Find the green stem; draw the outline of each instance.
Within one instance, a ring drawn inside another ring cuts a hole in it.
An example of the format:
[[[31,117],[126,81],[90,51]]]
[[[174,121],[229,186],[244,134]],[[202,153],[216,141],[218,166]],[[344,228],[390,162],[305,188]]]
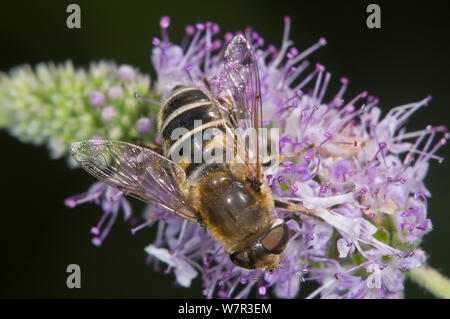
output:
[[[412,269],[408,272],[408,276],[415,282],[439,298],[450,299],[450,280],[446,277],[431,267],[427,265],[419,268]]]

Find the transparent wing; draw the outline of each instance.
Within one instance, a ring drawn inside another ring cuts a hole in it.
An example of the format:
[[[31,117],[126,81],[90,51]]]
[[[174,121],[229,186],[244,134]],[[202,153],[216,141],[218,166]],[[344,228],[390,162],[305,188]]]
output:
[[[98,179],[115,188],[165,211],[167,211],[194,222],[198,222],[196,210],[187,204],[178,185],[185,182],[185,173],[178,165],[164,157],[150,150],[131,144],[123,142],[103,140],[87,140],[71,144],[72,155],[75,159],[85,170]]]
[[[261,163],[261,142],[259,138],[259,130],[262,126],[262,107],[260,81],[256,57],[250,44],[243,35],[238,34],[232,40],[225,51],[223,64],[219,68],[218,73],[213,82],[213,92],[221,108],[230,115],[230,121],[235,128],[241,129],[246,140],[244,144],[246,148],[246,164],[250,169],[258,178],[262,178]]]

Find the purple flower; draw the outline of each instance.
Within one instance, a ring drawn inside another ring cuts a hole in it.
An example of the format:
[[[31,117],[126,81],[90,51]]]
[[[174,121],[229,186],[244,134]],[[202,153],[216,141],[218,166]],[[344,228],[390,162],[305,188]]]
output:
[[[373,272],[373,276],[369,276],[367,280],[379,281],[380,289],[392,293],[396,293],[400,292],[404,289],[402,272],[406,272],[414,268],[420,267],[426,258],[422,250],[417,250],[407,253],[399,253],[393,256],[389,257],[387,262],[382,262],[383,256],[376,252],[370,252],[375,255],[371,258],[372,263],[366,263],[366,269],[370,269],[370,272]],[[367,287],[371,287],[370,283]]]
[[[304,247],[306,253],[317,256],[325,256],[328,246],[328,242],[332,235],[333,231],[332,227],[328,224],[309,217],[302,217],[302,226],[301,230]]]
[[[425,234],[431,230],[431,220],[426,218],[426,214],[425,207],[421,206],[413,205],[406,210],[400,213],[395,215],[395,224],[397,228],[398,233],[403,240],[407,242],[414,242],[421,238]]]
[[[337,242],[337,247],[339,254],[339,258],[344,258],[351,254],[355,251],[355,246],[352,241],[346,238],[340,238]]]
[[[260,297],[272,294],[280,298],[292,298],[311,281],[320,285],[309,297],[336,298],[402,298],[404,272],[419,267],[425,262],[425,256],[420,249],[401,251],[402,246],[392,239],[395,248],[381,235],[388,231],[387,238],[399,238],[417,248],[421,239],[431,228],[430,220],[426,219],[428,191],[423,182],[431,160],[443,161],[436,153],[449,137],[445,127],[437,126],[411,132],[406,130],[405,123],[413,113],[430,102],[430,97],[392,109],[383,117],[376,97],[364,90],[355,96],[345,96],[349,80],[342,77],[337,91],[330,91],[331,74],[320,64],[311,65],[305,58],[327,43],[323,37],[304,51],[298,50],[289,39],[291,19],[286,16],[281,46],[267,45],[259,33],[248,27],[245,31],[255,51],[259,67],[264,118],[265,124],[280,128],[279,150],[280,154],[304,151],[299,157],[285,160],[276,168],[266,172],[264,177],[274,194],[309,210],[307,214],[277,210],[278,217],[286,220],[292,234],[288,248],[279,268],[269,272],[245,270],[234,265],[221,245],[210,237],[204,228],[148,206],[145,216],[150,216],[143,224],[133,229],[133,233],[142,228],[155,225],[157,232],[155,240],[146,249],[149,264],[158,270],[161,262],[167,265],[165,273],[173,272],[178,285],[188,288],[193,280],[201,279],[204,297],[245,298],[254,290]],[[214,86],[214,77],[223,60],[224,50],[233,37],[232,32],[218,38],[220,28],[212,22],[199,23],[185,27],[185,35],[180,45],[170,42],[168,32],[170,18],[164,17],[160,19],[161,37],[153,39],[152,62],[157,74],[153,89],[164,98],[175,84],[200,85],[204,78],[211,79]],[[97,239],[93,243],[102,243],[121,206],[128,217],[130,213],[128,204],[121,193],[113,191],[102,184],[96,184],[87,193],[70,198],[65,202],[72,207],[84,201],[94,201],[100,204],[105,212],[99,225],[93,229]],[[141,118],[135,125],[140,134],[145,134],[152,129],[151,118]],[[130,66],[121,66],[118,73],[124,82],[131,78],[134,71]],[[106,217],[110,218],[105,230],[99,231]],[[396,228],[387,227],[392,219]]]
[[[105,96],[102,92],[98,91],[95,91],[90,94],[89,101],[91,106],[97,108],[103,106],[105,102]]]
[[[129,65],[121,65],[118,70],[118,75],[120,79],[124,82],[127,82],[132,79],[135,75],[136,74],[134,68]]]
[[[122,208],[124,215],[124,220],[127,221],[131,215],[131,208],[128,202],[123,195],[123,193],[103,183],[99,182],[91,186],[91,187],[87,192],[70,197],[65,200],[65,204],[69,207],[73,208],[80,204],[88,202],[93,202],[100,205],[104,213],[97,224],[91,228],[91,232],[94,236],[91,242],[96,246],[100,246],[108,234],[116,219],[120,208]]]

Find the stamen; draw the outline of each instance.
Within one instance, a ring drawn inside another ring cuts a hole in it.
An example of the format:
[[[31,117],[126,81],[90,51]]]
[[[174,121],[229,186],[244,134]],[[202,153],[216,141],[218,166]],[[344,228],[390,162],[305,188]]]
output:
[[[327,88],[331,77],[331,73],[329,72],[327,72],[325,76],[324,82],[322,86],[321,93],[320,91],[319,97],[317,101],[317,104],[321,104]]]
[[[264,286],[260,286],[258,289],[258,293],[261,295],[265,295],[266,293],[266,287]]]
[[[297,108],[298,104],[298,101],[296,100],[294,99],[299,99],[300,101],[301,97],[302,99],[303,93],[301,90],[297,90],[293,96],[288,99],[285,100],[282,105],[289,105],[287,104],[293,100],[295,100],[294,102],[297,103],[296,106]]]
[[[88,193],[85,193],[73,196],[68,198],[64,201],[67,207],[74,208],[78,205],[83,203],[88,202],[97,198],[98,198],[101,192],[97,192],[99,193],[91,193],[93,194],[85,195]]]
[[[331,133],[326,132],[324,135],[326,138],[316,149],[316,150],[318,149],[333,137]]]
[[[149,220],[142,224],[138,226],[131,229],[132,236],[133,234],[134,236],[136,232],[146,227],[151,225],[154,221],[154,218],[153,220]]]
[[[448,139],[448,134],[446,134],[432,149],[428,154],[421,159],[421,161],[428,161],[429,158],[437,158],[440,164],[441,163],[442,163],[444,159],[445,158],[434,156],[433,154],[442,146],[446,144],[446,140]]]
[[[293,59],[291,63],[294,64],[300,61],[321,47],[326,45],[327,43],[326,39],[322,37],[322,38],[319,39],[318,42],[309,48],[305,50],[294,59]]]
[[[367,94],[367,91],[364,91],[362,92],[355,97],[349,102],[347,104],[344,108],[344,109],[349,106],[353,106],[358,100],[362,98],[366,98]]]
[[[212,26],[212,22],[207,22],[206,25],[206,34],[205,38],[206,40],[206,44],[205,48],[206,48],[204,64],[204,69],[205,73],[209,73],[210,69],[210,60],[211,52],[213,47],[211,39],[211,37],[212,29],[211,31]]]
[[[337,281],[329,281],[325,283],[318,288],[306,297],[306,299],[311,299],[318,295],[319,294],[324,290],[329,288],[335,285],[336,285]]]
[[[186,34],[190,36],[192,36],[194,33],[195,32],[195,28],[191,25],[187,25],[185,29]]]
[[[316,67],[319,71],[318,77],[317,77],[311,101],[316,101],[317,103],[317,97],[319,92],[319,88],[322,80],[322,76],[325,69],[324,66],[318,63],[317,62]]]
[[[390,183],[400,182],[401,184],[405,184],[406,182],[407,181],[403,178],[394,179],[391,177],[387,177],[387,181],[388,185]]]
[[[415,131],[403,134],[399,134],[391,140],[395,141],[407,139],[412,138],[414,138],[422,135],[425,134],[425,135],[430,133],[434,130],[436,132],[446,132],[447,130],[448,129],[444,126],[433,127],[429,126],[429,128],[423,130]]]
[[[187,220],[184,220],[181,228],[177,243],[175,246],[174,250],[177,250],[180,246],[182,244],[182,240],[185,232],[185,230],[187,226]]]
[[[428,97],[419,102],[415,103],[413,107],[399,118],[398,117],[398,122],[402,122],[407,118],[408,118],[416,111],[421,107],[428,104],[428,103],[431,99],[431,96],[428,96]]]
[[[232,41],[230,40],[232,40],[234,36],[233,33],[229,32],[227,32],[226,34],[225,32],[224,38],[227,44],[228,43]]]
[[[277,55],[276,59],[271,62],[270,67],[273,70],[277,68],[282,61],[285,55],[286,51],[290,45],[289,36],[290,29],[291,19],[289,16],[285,16],[284,21],[284,30],[283,34],[282,45],[280,51]]]
[[[342,99],[342,97],[346,90],[349,82],[347,78],[343,77],[341,79],[341,83],[342,85],[338,92],[331,102],[329,107],[330,109],[334,107],[335,106],[339,106],[339,101],[343,100]]]
[[[320,167],[320,163],[321,155],[322,154],[319,153],[315,154],[315,156],[318,160],[317,167],[315,172],[311,177],[310,179],[314,179],[318,174]]]
[[[289,77],[286,82],[286,83],[289,87],[309,65],[309,61],[305,60],[300,65],[296,67],[296,69]]]
[[[167,32],[167,28],[169,27],[170,23],[170,18],[167,16],[163,16],[162,18],[161,16],[160,23],[161,31],[164,42],[168,43],[169,41],[168,35]]]
[[[385,166],[387,167],[387,165],[385,157],[384,150],[387,146],[388,145],[384,142],[380,142],[382,143],[379,143],[379,147],[376,153],[372,159],[369,163],[370,164],[374,162],[378,156],[379,153],[383,154],[382,155]]]
[[[182,40],[181,46],[184,52],[186,49],[186,47],[190,37],[194,34],[195,30],[195,28],[191,25],[187,25],[185,28],[185,35]]]
[[[426,196],[422,193],[420,192],[416,192],[414,195],[414,196],[416,199],[421,198],[424,202],[425,207],[425,211],[428,211],[428,205]]]
[[[152,44],[156,47],[159,47],[160,45],[160,40],[158,38],[154,37],[152,40]]]
[[[295,92],[297,90],[300,90],[305,86],[319,73],[320,69],[316,67],[316,69],[312,72],[299,84],[294,88]]]
[[[197,23],[196,26],[197,32],[195,32],[195,34],[189,46],[187,51],[184,56],[181,62],[180,63],[181,65],[185,65],[187,61],[191,58],[192,55],[195,51],[197,44],[197,43],[202,32],[203,29],[204,31],[204,25],[202,24]]]
[[[423,153],[426,154],[436,134],[436,132],[434,128],[430,127],[429,129],[431,133],[428,138],[426,142],[424,147],[423,148],[422,152]],[[425,157],[422,153],[422,155],[421,154],[417,160],[418,163],[420,161]]]
[[[308,118],[305,124],[303,130],[302,128],[302,133],[301,137],[303,137],[304,133],[306,133],[307,127],[308,129],[309,123],[310,123],[315,111],[319,110],[317,105],[314,105],[309,117]]]
[[[192,68],[192,66],[188,64],[188,65],[185,66],[184,69],[186,72],[188,76],[190,81],[193,82],[194,82],[192,77],[190,73],[190,72]]]
[[[282,74],[283,79],[279,86],[279,89],[283,88],[286,84],[290,76],[297,71],[297,68],[293,67],[291,67],[290,66],[289,71],[281,73],[283,74],[287,74],[284,76]]]
[[[112,226],[113,226],[118,214],[117,211],[110,214],[111,215],[109,220],[107,224],[103,230],[99,238],[101,243],[103,241],[109,233]]]
[[[438,160],[439,163],[442,163],[444,159],[444,158],[439,156],[433,155],[429,153],[413,149],[413,150],[409,151],[416,154],[420,154],[422,156],[427,156],[427,158],[432,158]]]

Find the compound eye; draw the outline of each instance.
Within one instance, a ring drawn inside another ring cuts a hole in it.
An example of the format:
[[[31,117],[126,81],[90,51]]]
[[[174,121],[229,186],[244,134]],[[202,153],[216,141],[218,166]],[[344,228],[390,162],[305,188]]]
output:
[[[248,253],[245,249],[244,251],[237,252],[230,254],[230,258],[233,263],[240,267],[248,269],[255,269],[254,263],[251,260],[248,255]]]
[[[288,242],[290,237],[289,233],[289,229],[286,224],[282,224],[277,226],[271,229],[264,238],[260,241],[263,247],[269,252],[273,254],[278,254],[282,252]]]

